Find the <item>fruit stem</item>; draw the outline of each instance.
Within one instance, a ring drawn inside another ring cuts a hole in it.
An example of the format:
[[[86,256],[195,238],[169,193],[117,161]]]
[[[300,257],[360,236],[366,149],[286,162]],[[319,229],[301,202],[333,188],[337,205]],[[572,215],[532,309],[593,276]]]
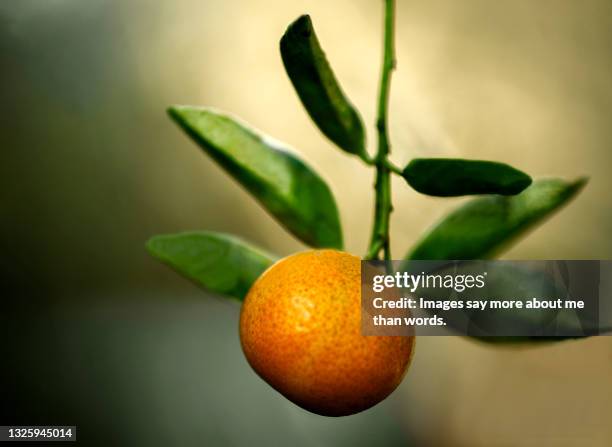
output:
[[[376,124],[378,135],[378,149],[374,160],[376,168],[375,193],[375,205],[374,222],[369,247],[365,259],[379,259],[380,251],[383,251],[385,260],[391,260],[389,236],[390,215],[392,211],[390,173],[389,162],[387,158],[390,151],[390,145],[388,135],[388,102],[390,87],[391,73],[396,64],[394,46],[394,28],[395,0],[385,0],[384,37],[384,50],[379,89],[377,119]]]

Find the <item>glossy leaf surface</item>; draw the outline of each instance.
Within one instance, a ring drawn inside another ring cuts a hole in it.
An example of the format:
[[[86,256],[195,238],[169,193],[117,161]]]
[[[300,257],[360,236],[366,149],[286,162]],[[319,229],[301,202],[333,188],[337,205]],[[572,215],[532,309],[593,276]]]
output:
[[[298,95],[311,118],[323,133],[332,141],[342,149],[350,153],[362,156],[365,152],[365,132],[360,116],[344,94],[329,64],[316,36],[311,20],[308,15],[303,15],[290,25],[283,36],[280,43],[281,56],[287,73]]]
[[[436,158],[419,158],[411,161],[402,171],[402,175],[409,185],[419,192],[430,195],[442,197],[482,194],[516,195],[529,186],[532,181],[530,176],[506,164],[492,161]]]
[[[272,256],[256,248],[233,236],[221,233],[203,231],[154,236],[147,243],[147,248],[150,254],[197,284],[209,291],[243,300],[252,284],[276,259]]]
[[[586,183],[585,178],[570,182],[559,179],[543,179],[535,182],[519,195],[509,197],[499,196],[488,196],[472,199],[447,215],[420,240],[407,256],[408,259],[439,260],[485,259],[494,255],[516,238],[531,229],[574,197]]]
[[[282,144],[252,129],[237,119],[210,109],[186,106],[177,106],[169,109],[169,114],[192,138],[213,159],[261,203],[268,212],[272,215],[288,230],[305,243],[314,247],[342,248],[342,235],[339,217],[334,197],[324,180],[295,155],[287,151]]]

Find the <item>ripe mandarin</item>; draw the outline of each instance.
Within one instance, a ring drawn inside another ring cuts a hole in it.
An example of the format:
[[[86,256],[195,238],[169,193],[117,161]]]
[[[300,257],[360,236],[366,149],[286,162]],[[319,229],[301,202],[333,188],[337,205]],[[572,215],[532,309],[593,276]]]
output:
[[[282,259],[269,268],[252,286],[243,304],[240,319],[240,337],[243,350],[248,361],[255,371],[274,388],[294,403],[314,413],[329,416],[343,416],[363,411],[384,399],[399,385],[409,365],[414,346],[414,337],[382,336],[361,336],[361,314],[360,305],[361,289],[360,258],[343,252],[325,249],[298,253]]]

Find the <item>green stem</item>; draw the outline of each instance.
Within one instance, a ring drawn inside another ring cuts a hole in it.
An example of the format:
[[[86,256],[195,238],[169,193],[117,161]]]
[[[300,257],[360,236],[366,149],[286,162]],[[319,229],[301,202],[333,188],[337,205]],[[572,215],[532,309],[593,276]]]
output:
[[[378,149],[374,161],[376,168],[375,193],[376,191],[374,223],[366,259],[378,259],[381,250],[383,250],[385,260],[391,259],[389,236],[390,214],[392,210],[391,198],[390,165],[387,158],[390,151],[390,146],[387,127],[388,101],[390,87],[391,73],[395,67],[394,44],[394,22],[395,0],[385,0],[384,41],[384,51],[379,90],[377,120],[376,124],[378,135]]]

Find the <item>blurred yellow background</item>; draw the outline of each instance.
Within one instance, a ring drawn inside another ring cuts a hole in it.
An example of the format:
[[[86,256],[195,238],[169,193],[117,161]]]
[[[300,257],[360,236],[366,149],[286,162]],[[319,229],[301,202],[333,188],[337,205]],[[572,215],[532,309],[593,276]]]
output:
[[[23,392],[5,399],[5,411],[14,418],[82,417],[88,431],[100,417],[122,441],[196,445],[215,438],[214,444],[321,445],[394,444],[444,446],[608,446],[612,437],[612,339],[603,337],[524,349],[501,349],[454,337],[419,339],[413,366],[401,388],[384,405],[358,416],[339,421],[312,417],[284,402],[249,370],[240,353],[236,330],[238,305],[209,297],[145,255],[143,243],[152,234],[197,229],[232,232],[282,256],[303,248],[173,125],[163,112],[168,104],[202,104],[229,111],[292,147],[330,183],[339,205],[348,251],[363,255],[371,228],[373,172],[326,141],[303,110],[282,67],[277,44],[287,25],[301,13],[310,13],[322,45],[348,97],[363,114],[371,151],[375,142],[374,117],[381,51],[382,5],[380,1],[181,0],[162,2],[103,0],[22,0],[0,3],[0,121],[2,128],[0,259],[6,289],[3,344],[13,363],[3,373],[4,388]],[[535,176],[590,177],[590,182],[575,201],[503,255],[515,259],[610,259],[612,254],[612,210],[610,206],[612,146],[612,3],[606,0],[571,1],[397,0],[397,69],[392,79],[390,114],[392,157],[400,166],[416,155],[482,158],[507,162]],[[423,231],[463,199],[438,199],[419,195],[395,179],[392,243],[394,256],[400,258]],[[41,370],[25,358],[27,350],[56,352]],[[38,396],[41,405],[35,412],[23,399]],[[57,401],[74,386],[82,396]],[[152,419],[163,436],[145,433]],[[124,419],[111,421],[113,411]]]

